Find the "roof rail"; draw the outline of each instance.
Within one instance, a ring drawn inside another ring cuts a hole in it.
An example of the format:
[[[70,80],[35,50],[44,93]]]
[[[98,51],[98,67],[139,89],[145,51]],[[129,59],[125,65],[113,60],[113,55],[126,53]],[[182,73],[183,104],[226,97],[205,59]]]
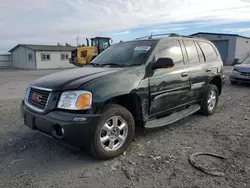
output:
[[[155,35],[151,34],[151,35],[138,38],[136,38],[136,40],[143,39],[151,39],[155,36],[164,36],[168,35],[170,37],[180,37],[195,38],[199,38],[195,36],[194,36],[178,35],[180,34],[172,33],[165,33],[163,34],[153,34]]]
[[[142,37],[136,38],[136,40],[141,39],[145,39],[143,38],[150,39],[151,39],[156,36],[164,36],[168,35],[170,37],[174,35],[176,36],[180,36],[178,34],[172,33],[165,33],[161,34],[150,34],[152,35]]]

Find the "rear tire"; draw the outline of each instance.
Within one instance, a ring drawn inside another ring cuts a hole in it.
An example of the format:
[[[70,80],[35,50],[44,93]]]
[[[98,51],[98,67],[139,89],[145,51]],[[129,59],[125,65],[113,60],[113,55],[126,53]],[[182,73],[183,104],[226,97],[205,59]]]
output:
[[[99,123],[96,128],[91,146],[91,154],[95,157],[101,159],[111,159],[117,157],[125,152],[134,138],[135,126],[134,119],[132,115],[127,109],[122,106],[115,104],[107,104],[105,107]]]
[[[234,85],[235,85],[239,82],[235,81],[232,81],[231,79],[231,84]]]
[[[201,104],[201,108],[200,112],[204,115],[209,116],[207,115],[212,115],[215,111],[218,103],[219,95],[218,89],[215,85],[211,84],[209,84],[207,88],[207,90],[205,94],[205,96]]]

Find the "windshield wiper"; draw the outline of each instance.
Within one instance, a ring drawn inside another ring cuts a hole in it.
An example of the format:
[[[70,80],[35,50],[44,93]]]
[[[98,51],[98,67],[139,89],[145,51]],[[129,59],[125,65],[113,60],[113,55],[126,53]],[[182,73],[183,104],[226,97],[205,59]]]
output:
[[[105,66],[108,65],[112,65],[120,67],[122,67],[124,66],[119,64],[113,63],[108,63],[104,64],[101,65]]]

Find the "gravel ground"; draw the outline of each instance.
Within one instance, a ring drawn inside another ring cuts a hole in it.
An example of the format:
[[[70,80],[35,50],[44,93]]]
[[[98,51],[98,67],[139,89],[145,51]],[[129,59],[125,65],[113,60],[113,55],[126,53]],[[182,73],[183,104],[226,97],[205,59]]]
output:
[[[82,151],[74,150],[66,148],[24,126],[20,114],[19,104],[28,83],[34,79],[55,71],[14,71],[5,70],[0,72],[0,188],[15,187],[36,188],[51,187],[55,188],[94,187],[122,188],[129,187],[143,188],[148,187],[171,187],[175,188],[184,187],[207,188],[250,187],[250,85],[237,85],[233,86],[227,81],[220,99],[217,111],[214,115],[207,117],[195,114],[169,126],[163,128],[151,130],[137,130],[135,139],[130,148],[124,155],[110,161],[98,161]],[[199,157],[196,162],[203,165],[212,170],[219,170],[225,172],[225,177],[216,177],[202,173],[189,164],[188,158],[192,153],[204,151],[216,153],[225,156],[226,160],[216,160],[210,157]]]

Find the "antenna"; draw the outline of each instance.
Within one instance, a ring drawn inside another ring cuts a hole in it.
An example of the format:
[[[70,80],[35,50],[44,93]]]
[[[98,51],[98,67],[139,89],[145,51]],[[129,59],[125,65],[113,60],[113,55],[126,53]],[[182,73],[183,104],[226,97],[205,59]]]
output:
[[[79,44],[80,37],[79,34],[79,29],[77,29],[78,34],[76,38],[77,43],[77,47]]]

